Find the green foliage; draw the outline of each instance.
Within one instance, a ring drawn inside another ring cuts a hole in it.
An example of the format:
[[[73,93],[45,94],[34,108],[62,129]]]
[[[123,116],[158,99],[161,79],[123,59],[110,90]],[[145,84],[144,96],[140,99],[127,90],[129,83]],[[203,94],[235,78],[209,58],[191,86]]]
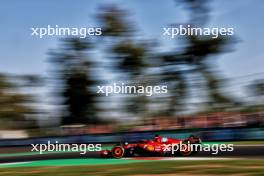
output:
[[[118,65],[119,69],[129,74],[140,75],[145,67],[146,65],[144,62],[145,57],[146,53],[146,49],[143,45],[139,44],[132,43],[131,41],[122,41],[115,46],[113,46],[113,52],[117,55],[116,57],[121,60]]]
[[[249,89],[253,95],[260,96],[264,96],[264,80],[257,80],[253,82],[249,87]]]
[[[0,74],[0,122],[6,125],[1,125],[1,128],[21,128],[30,127],[34,126],[34,125],[33,121],[26,120],[26,115],[32,114],[34,112],[32,108],[27,104],[32,101],[32,97],[29,95],[23,93],[19,93],[17,89],[18,89],[17,85],[9,80],[9,77],[3,74]],[[22,124],[23,120],[25,123]]]
[[[54,63],[55,68],[56,72],[55,71],[54,77],[58,82],[62,82],[59,86],[59,96],[63,98],[63,104],[66,108],[66,112],[63,116],[62,120],[62,124],[67,124],[90,123],[92,124],[100,122],[97,117],[96,95],[95,91],[90,89],[95,86],[96,82],[91,75],[91,71],[93,67],[91,59],[86,58],[86,51],[90,49],[90,44],[84,41],[77,39],[68,39],[64,41],[64,49],[57,52],[53,52],[52,54],[51,62]]]
[[[129,34],[133,31],[133,27],[130,25],[128,25],[127,18],[127,12],[124,10],[122,10],[113,5],[111,6],[104,6],[99,9],[104,12],[99,14],[98,13],[98,18],[102,25],[103,33],[104,36],[108,36],[117,37],[124,36]]]

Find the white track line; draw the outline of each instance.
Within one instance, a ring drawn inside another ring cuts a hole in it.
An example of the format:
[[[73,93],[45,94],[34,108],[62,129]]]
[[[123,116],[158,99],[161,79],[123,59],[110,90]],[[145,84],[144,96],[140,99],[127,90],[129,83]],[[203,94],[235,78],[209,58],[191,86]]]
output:
[[[185,160],[189,160],[194,161],[198,160],[196,161],[205,160],[232,160],[235,158],[229,158],[215,157],[178,157],[180,158],[174,157],[176,158],[165,158],[161,160],[179,160],[177,161]]]
[[[133,158],[133,157],[131,158],[121,158],[123,159],[140,160],[159,161],[169,161],[173,160],[182,161],[194,161],[211,160],[234,160],[237,158],[232,158],[216,157],[152,157],[154,158],[150,157],[149,158],[145,157],[139,157]]]
[[[13,162],[9,163],[0,163],[0,166],[9,165],[23,164],[28,163],[32,163],[30,162]]]

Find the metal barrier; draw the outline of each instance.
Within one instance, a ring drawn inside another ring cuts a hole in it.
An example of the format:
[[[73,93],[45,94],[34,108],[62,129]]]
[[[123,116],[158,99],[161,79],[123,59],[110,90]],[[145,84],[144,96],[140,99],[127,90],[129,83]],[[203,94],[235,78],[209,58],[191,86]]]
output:
[[[164,135],[164,136],[178,138],[183,139],[188,137],[191,135],[199,136],[203,141],[232,141],[255,140],[264,140],[264,128],[212,128],[208,129],[193,129],[171,130],[155,131],[133,132],[125,132],[106,134],[97,134],[77,135],[71,136],[41,137],[37,138],[15,139],[10,139],[0,140],[0,147],[7,146],[24,146],[34,144],[39,144],[46,143],[49,141],[54,144],[57,140],[60,143],[117,143],[121,141],[131,142],[135,142],[144,139],[149,139],[153,138],[155,134]]]

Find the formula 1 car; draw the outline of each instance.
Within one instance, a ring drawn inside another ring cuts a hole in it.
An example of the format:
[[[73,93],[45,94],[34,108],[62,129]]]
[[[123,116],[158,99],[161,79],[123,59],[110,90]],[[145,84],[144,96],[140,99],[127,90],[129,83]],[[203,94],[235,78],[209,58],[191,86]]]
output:
[[[191,144],[201,144],[201,139],[192,135],[188,138],[183,140],[174,138],[164,137],[156,135],[154,139],[148,140],[142,140],[136,143],[127,143],[127,142],[115,145],[112,149],[113,150],[102,150],[101,153],[101,157],[118,158],[126,157],[147,156],[178,156],[176,155],[188,156],[197,152],[188,147]]]

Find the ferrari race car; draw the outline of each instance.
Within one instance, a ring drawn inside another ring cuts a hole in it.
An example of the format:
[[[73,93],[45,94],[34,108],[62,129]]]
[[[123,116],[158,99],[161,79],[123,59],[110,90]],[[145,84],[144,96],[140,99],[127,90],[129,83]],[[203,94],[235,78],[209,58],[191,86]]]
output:
[[[128,142],[118,144],[114,146],[111,150],[102,150],[101,153],[101,157],[116,158],[128,157],[147,156],[178,156],[176,155],[188,156],[197,152],[199,151],[195,151],[188,147],[192,144],[201,144],[201,139],[192,135],[188,138],[183,140],[182,139],[178,139],[160,136],[156,135],[154,139],[148,140],[142,140],[136,143],[126,143]]]

